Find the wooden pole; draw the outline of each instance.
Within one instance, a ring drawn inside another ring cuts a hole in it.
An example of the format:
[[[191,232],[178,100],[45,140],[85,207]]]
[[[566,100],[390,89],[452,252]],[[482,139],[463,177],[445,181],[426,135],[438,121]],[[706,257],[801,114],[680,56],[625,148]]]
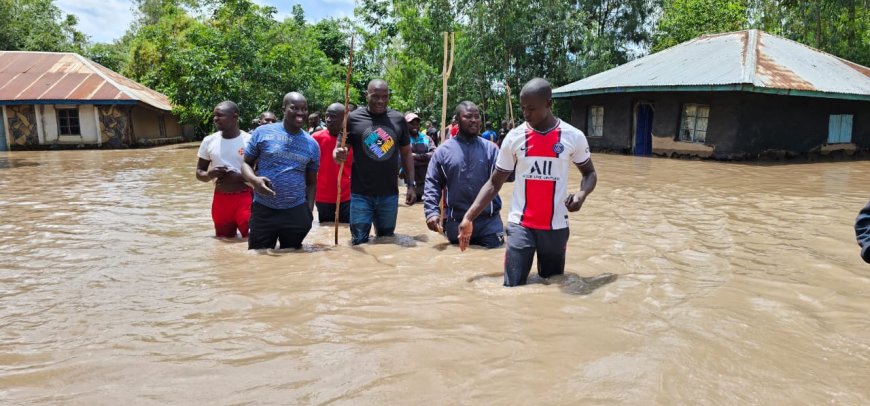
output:
[[[515,126],[513,114],[512,103],[511,88],[507,82],[505,82],[506,94],[506,105],[508,112],[509,122],[511,126]]]
[[[447,97],[448,81],[451,75],[454,59],[455,37],[455,33],[449,32],[450,45],[449,43],[450,52],[450,56],[448,61],[448,33],[444,31],[443,36],[444,43],[442,73],[442,104],[441,127],[441,145],[449,138],[449,131],[446,125],[447,103]],[[439,204],[440,212],[440,222],[438,228],[440,233],[444,233],[441,225],[445,220],[446,206],[446,202],[444,190],[442,190],[442,197]]]
[[[448,57],[448,33],[444,31],[443,35],[444,47],[443,54],[442,77],[442,104],[441,127],[441,141],[442,143],[448,139],[449,133],[446,125],[447,103],[447,96],[448,82],[451,75],[454,59],[455,33],[449,33],[449,60]]]
[[[346,144],[347,134],[349,95],[349,90],[352,68],[352,64],[354,51],[355,35],[352,34],[349,55],[345,87],[345,95],[344,112],[342,132],[339,136],[341,138],[340,147],[344,148]],[[338,245],[338,231],[340,219],[340,209],[342,189],[342,178],[344,166],[346,161],[343,161],[340,165],[338,173],[337,184],[337,189],[336,208],[334,222],[334,244]]]

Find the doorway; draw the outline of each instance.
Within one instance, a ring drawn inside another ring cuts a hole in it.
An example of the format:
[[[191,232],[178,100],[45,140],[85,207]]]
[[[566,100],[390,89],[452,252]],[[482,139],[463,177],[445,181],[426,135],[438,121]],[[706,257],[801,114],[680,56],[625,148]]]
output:
[[[648,104],[638,104],[635,113],[636,120],[634,137],[635,141],[634,146],[634,155],[639,156],[652,156],[652,128],[654,111],[652,105]]]

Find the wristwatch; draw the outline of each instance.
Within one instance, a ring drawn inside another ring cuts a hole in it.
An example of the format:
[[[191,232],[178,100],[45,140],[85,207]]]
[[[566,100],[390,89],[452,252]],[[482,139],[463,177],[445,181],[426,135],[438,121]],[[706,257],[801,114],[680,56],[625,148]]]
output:
[[[415,187],[416,189],[416,182],[414,181],[409,181],[411,182],[406,182],[406,186],[409,187]]]

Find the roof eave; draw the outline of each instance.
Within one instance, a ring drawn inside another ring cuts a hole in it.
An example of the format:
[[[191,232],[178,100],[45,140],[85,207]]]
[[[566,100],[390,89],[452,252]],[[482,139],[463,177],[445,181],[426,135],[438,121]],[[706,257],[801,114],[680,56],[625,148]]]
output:
[[[567,98],[577,96],[620,93],[653,92],[708,92],[739,91],[768,94],[838,99],[847,100],[870,101],[870,95],[858,94],[837,93],[791,89],[784,89],[761,87],[748,84],[731,84],[727,85],[690,85],[668,86],[643,86],[621,87],[587,89],[571,91],[553,91],[553,98]]]
[[[135,105],[141,103],[139,100],[118,100],[114,99],[100,100],[80,100],[58,99],[53,99],[49,100],[0,100],[0,105],[92,105]]]

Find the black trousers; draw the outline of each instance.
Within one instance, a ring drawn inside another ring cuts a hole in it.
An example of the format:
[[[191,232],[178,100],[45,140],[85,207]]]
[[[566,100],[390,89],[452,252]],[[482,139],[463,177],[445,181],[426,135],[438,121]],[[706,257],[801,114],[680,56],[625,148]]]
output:
[[[318,213],[318,220],[320,224],[324,223],[335,222],[335,213],[336,205],[333,203],[325,203],[317,202],[315,203]],[[339,223],[350,223],[350,200],[340,203],[339,212]]]
[[[301,248],[302,242],[312,227],[313,216],[306,203],[287,209],[274,209],[255,202],[251,205],[251,215],[249,223],[250,233],[248,239],[248,249],[274,249],[277,242],[280,242],[280,248]]]
[[[526,284],[535,255],[537,255],[537,268],[539,276],[546,278],[564,273],[567,243],[569,236],[569,228],[554,230],[537,230],[528,228],[509,222],[506,229],[507,237],[507,245],[504,270],[504,285],[509,287]]]

